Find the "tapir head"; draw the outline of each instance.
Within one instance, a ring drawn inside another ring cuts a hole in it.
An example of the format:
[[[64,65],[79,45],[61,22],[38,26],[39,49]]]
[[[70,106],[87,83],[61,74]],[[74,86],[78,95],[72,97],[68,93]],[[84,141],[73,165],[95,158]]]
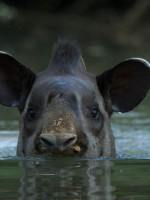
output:
[[[109,70],[98,76],[93,75],[86,72],[84,63],[81,56],[79,48],[75,45],[67,41],[60,41],[55,45],[52,58],[49,66],[46,71],[36,74],[21,64],[11,56],[3,52],[0,53],[0,103],[7,106],[17,106],[21,114],[20,121],[20,132],[18,140],[17,154],[20,156],[53,155],[90,157],[91,158],[104,156],[107,157],[114,157],[116,153],[114,140],[109,121],[113,111],[118,112],[128,112],[138,105],[146,95],[150,87],[150,70],[149,63],[143,59],[135,58],[126,60]]]

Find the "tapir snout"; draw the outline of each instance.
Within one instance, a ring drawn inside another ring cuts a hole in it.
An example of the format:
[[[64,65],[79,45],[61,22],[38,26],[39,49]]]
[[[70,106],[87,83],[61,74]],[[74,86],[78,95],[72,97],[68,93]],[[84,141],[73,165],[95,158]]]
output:
[[[79,48],[71,42],[64,40],[58,42],[54,48],[52,58],[47,70],[36,74],[26,67],[21,64],[12,56],[4,52],[0,52],[0,103],[6,106],[17,106],[20,113],[20,131],[18,140],[17,153],[18,156],[56,155],[67,156],[75,156],[91,158],[100,157],[114,157],[116,154],[115,143],[110,124],[110,118],[113,112],[128,112],[137,106],[144,98],[148,92],[150,87],[150,65],[146,60],[138,58],[133,58],[125,60],[114,67],[97,76],[89,73],[85,70],[85,66]]]
[[[40,136],[40,140],[43,145],[49,149],[54,152],[60,152],[58,151],[62,152],[68,148],[69,147],[74,145],[77,139],[77,135],[73,134],[68,134],[65,136],[61,135],[57,137],[53,134],[49,133],[50,134],[41,134]]]

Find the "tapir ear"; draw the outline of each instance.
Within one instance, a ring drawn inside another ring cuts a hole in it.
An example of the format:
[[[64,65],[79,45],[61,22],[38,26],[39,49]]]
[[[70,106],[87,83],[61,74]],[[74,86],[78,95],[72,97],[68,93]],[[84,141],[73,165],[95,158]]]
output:
[[[28,95],[36,76],[32,71],[21,64],[14,58],[10,55],[4,52],[0,52],[0,103],[7,106],[16,106],[21,110],[22,105]]]
[[[150,88],[150,65],[146,60],[138,58],[131,58],[133,59],[128,59],[118,64],[118,65],[111,69],[96,77],[97,83],[101,93],[105,101],[107,109],[111,106],[107,104],[111,104],[112,111],[121,112],[127,112],[131,110],[135,107],[143,100]]]

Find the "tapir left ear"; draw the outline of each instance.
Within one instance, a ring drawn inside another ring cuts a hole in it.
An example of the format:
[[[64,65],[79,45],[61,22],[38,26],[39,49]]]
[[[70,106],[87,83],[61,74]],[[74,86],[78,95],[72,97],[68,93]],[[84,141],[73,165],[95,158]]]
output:
[[[133,59],[128,59],[120,63],[116,66],[113,68],[96,77],[97,83],[102,96],[103,96],[106,106],[107,111],[110,110],[110,103],[112,111],[121,112],[127,112],[131,110],[137,106],[144,98],[148,92],[150,88],[150,65],[146,60],[139,58],[131,58]]]
[[[16,106],[18,107],[20,111],[22,111],[25,104],[25,102],[29,93],[31,89],[33,84],[36,77],[36,74],[16,60],[14,57],[4,52],[0,52],[0,104],[7,106]]]

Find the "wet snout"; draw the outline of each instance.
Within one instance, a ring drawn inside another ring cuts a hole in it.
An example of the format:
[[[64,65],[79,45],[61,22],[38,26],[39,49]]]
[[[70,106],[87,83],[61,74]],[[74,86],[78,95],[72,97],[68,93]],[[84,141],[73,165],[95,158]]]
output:
[[[54,152],[61,152],[65,150],[74,145],[77,139],[77,135],[73,134],[63,135],[57,136],[50,134],[41,134],[40,136],[40,140],[42,144],[43,145],[48,149]]]

